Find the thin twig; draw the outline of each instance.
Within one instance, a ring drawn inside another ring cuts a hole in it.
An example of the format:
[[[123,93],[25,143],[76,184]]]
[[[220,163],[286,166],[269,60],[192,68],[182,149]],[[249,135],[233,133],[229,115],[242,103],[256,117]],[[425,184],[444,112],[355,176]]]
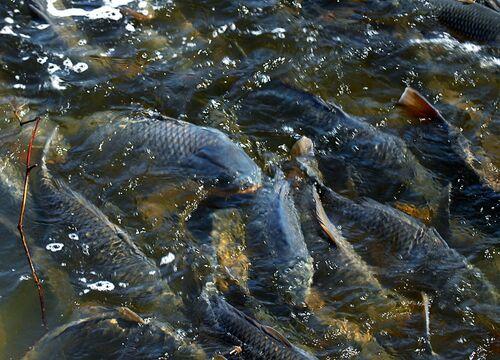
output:
[[[21,126],[34,121],[35,123],[28,146],[26,161],[26,169],[24,179],[23,193],[19,218],[18,225],[17,227],[19,231],[23,247],[32,273],[33,279],[37,288],[41,312],[42,322],[45,328],[47,327],[45,307],[44,291],[40,280],[36,272],[33,261],[30,254],[26,239],[26,236],[24,232],[24,219],[28,190],[29,177],[31,170],[37,166],[37,164],[31,165],[31,157],[33,145],[41,118],[38,117],[32,121],[20,122]]]

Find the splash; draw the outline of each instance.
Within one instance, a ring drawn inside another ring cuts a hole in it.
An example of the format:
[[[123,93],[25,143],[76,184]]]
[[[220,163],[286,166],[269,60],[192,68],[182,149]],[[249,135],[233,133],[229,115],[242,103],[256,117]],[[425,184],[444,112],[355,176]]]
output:
[[[47,10],[49,14],[55,17],[86,17],[90,19],[108,19],[117,21],[123,17],[120,11],[117,7],[126,5],[134,0],[110,0],[104,1],[104,5],[98,8],[91,10],[87,10],[79,8],[69,8],[61,10],[56,8],[54,5],[57,0],[47,0]]]
[[[97,281],[99,282],[92,283],[87,285],[89,289],[97,291],[106,291],[104,292],[112,291],[115,289],[115,285],[112,283],[108,281]]]

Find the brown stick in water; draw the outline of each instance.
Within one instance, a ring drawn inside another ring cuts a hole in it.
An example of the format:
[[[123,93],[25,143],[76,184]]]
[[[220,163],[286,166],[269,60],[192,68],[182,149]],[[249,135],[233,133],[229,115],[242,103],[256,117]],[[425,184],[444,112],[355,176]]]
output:
[[[32,149],[41,118],[38,117],[33,120],[25,121],[20,123],[21,126],[35,121],[35,123],[28,146],[26,161],[26,168],[24,180],[23,192],[18,224],[17,226],[25,253],[32,273],[33,279],[37,288],[41,312],[43,326],[47,328],[45,309],[44,291],[40,280],[36,272],[26,239],[26,236],[24,232],[24,219],[28,190],[28,183],[31,170],[37,166],[37,164],[31,165],[31,159]]]

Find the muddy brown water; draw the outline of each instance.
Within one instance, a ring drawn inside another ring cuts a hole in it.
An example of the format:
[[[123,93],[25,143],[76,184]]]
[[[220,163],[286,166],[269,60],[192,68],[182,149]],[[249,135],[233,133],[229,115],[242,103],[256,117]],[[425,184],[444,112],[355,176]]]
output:
[[[260,280],[248,276],[252,266],[245,254],[245,202],[220,197],[215,206],[206,204],[207,191],[193,182],[140,176],[131,171],[123,178],[123,168],[138,169],[131,155],[106,160],[106,154],[98,154],[108,164],[94,168],[92,153],[71,153],[100,125],[140,109],[152,110],[196,124],[219,129],[240,145],[268,176],[273,166],[288,160],[291,146],[304,132],[305,124],[267,101],[253,101],[253,94],[279,82],[310,93],[377,127],[379,131],[405,138],[409,126],[419,126],[395,104],[407,85],[419,89],[472,144],[471,150],[488,158],[496,169],[500,166],[499,69],[498,48],[493,45],[474,42],[453,33],[419,10],[418,1],[395,0],[323,1],[224,1],[157,1],[48,1],[57,22],[49,26],[30,12],[25,1],[7,0],[0,3],[0,148],[2,176],[0,210],[0,359],[20,358],[43,334],[35,288],[16,232],[22,164],[29,129],[20,129],[12,110],[13,106],[25,120],[39,115],[44,117],[35,150],[38,159],[45,137],[58,124],[61,135],[49,163],[50,170],[93,203],[113,222],[121,226],[144,253],[158,265],[173,291],[184,295],[197,289],[193,284],[214,272],[220,289],[234,303]],[[328,284],[336,266],[327,258],[318,258],[308,308],[273,313],[273,290],[258,288],[262,298],[246,302],[260,320],[286,334],[287,338],[320,358],[428,358],[421,298],[407,294],[403,304],[388,308],[383,304],[349,306],[356,301],[345,294],[349,284]],[[93,288],[83,292],[73,287],[64,263],[54,262],[48,249],[38,245],[50,220],[40,216],[31,198],[27,217],[29,242],[46,289],[48,322],[51,329],[68,322],[81,307],[109,302],[108,292]],[[499,311],[497,303],[486,314],[444,315],[431,307],[430,331],[433,350],[444,358],[494,359],[499,353]],[[489,228],[479,228],[461,216],[452,216],[450,223],[453,240],[449,242],[498,289],[500,256],[498,223],[485,221]],[[171,325],[189,342],[197,343],[196,330],[184,316],[175,317],[136,307],[141,315],[175,322]],[[151,20],[120,13],[120,5],[155,15]],[[219,349],[212,342],[204,349],[208,355]],[[348,197],[356,194],[349,188],[339,188]],[[217,262],[223,265],[214,271]]]

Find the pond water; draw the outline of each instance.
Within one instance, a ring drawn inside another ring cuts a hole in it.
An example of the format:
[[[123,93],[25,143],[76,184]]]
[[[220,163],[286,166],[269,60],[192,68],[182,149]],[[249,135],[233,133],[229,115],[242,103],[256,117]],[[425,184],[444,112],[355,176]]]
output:
[[[48,161],[49,170],[103,212],[111,222],[120,226],[143,254],[161,269],[161,276],[174,293],[187,297],[212,275],[229,302],[283,333],[288,339],[319,358],[425,358],[429,356],[422,302],[417,293],[399,291],[405,305],[364,307],[348,293],[349,284],[327,285],[337,270],[328,258],[314,257],[314,275],[307,307],[301,308],[273,306],[275,294],[262,275],[252,274],[252,259],[248,252],[245,231],[252,194],[210,200],[210,187],[167,175],[141,175],[142,161],[130,147],[112,155],[95,151],[101,144],[88,141],[95,130],[133,114],[153,111],[194,124],[218,129],[239,145],[262,170],[265,180],[290,159],[290,148],[309,128],[308,95],[289,95],[286,89],[300,89],[338,107],[380,131],[411,142],[411,128],[419,125],[396,104],[407,85],[419,90],[441,111],[442,115],[470,141],[470,150],[488,160],[492,176],[498,183],[500,162],[499,74],[500,59],[497,45],[477,42],[450,31],[426,12],[421,2],[405,0],[307,1],[212,0],[202,1],[178,0],[53,0],[41,1],[51,24],[30,10],[27,0],[3,0],[0,5],[0,145],[1,156],[0,247],[0,359],[19,359],[44,335],[36,290],[16,229],[26,148],[32,124],[20,127],[16,114],[25,120],[43,117],[33,153],[37,163],[48,135],[58,126],[58,133]],[[129,306],[144,318],[168,321],[180,338],[203,348],[208,359],[224,347],[215,340],[203,342],[187,315],[173,316],[171,312],[186,313],[187,304],[163,311],[134,305],[132,300],[113,298],[106,283],[89,283],[71,274],[71,264],[80,264],[87,255],[62,261],[52,255],[61,249],[57,242],[48,243],[45,234],[53,219],[44,216],[36,199],[41,169],[34,169],[26,219],[28,241],[46,292],[47,320],[51,330],[75,318],[87,306]],[[433,351],[444,358],[498,358],[500,310],[495,302],[490,310],[477,314],[472,310],[446,317],[430,304],[430,341]],[[451,202],[461,211],[451,212],[449,243],[498,290],[500,263],[498,205],[485,215],[478,209]],[[385,193],[397,180],[381,175],[373,192],[364,193],[335,179],[345,179],[350,162],[341,157],[340,164],[323,164],[331,186],[347,197],[366,196],[393,206],[399,195]],[[422,193],[433,195],[433,183],[424,181]],[[360,177],[353,181],[359,185],[378,177]],[[321,148],[319,162],[331,160]],[[353,237],[353,242],[363,249],[363,239]],[[376,327],[383,319],[389,319],[385,327]],[[240,301],[247,288],[249,301]],[[476,223],[467,220],[471,213],[477,217]],[[66,228],[70,241],[76,235]],[[422,207],[419,202],[407,206]]]

